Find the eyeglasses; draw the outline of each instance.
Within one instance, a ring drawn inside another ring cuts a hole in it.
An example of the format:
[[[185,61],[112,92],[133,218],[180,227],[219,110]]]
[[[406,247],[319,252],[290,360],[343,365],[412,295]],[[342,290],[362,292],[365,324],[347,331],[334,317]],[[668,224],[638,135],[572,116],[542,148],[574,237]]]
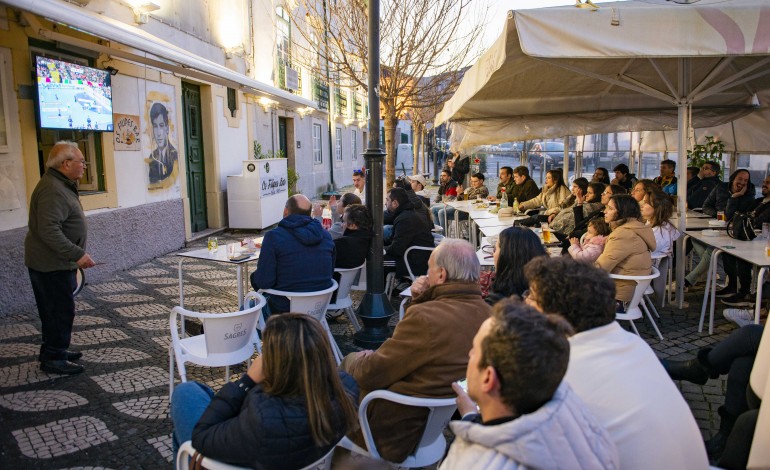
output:
[[[74,161],[82,164],[84,168],[88,166],[88,163],[84,160],[67,159],[67,161]]]

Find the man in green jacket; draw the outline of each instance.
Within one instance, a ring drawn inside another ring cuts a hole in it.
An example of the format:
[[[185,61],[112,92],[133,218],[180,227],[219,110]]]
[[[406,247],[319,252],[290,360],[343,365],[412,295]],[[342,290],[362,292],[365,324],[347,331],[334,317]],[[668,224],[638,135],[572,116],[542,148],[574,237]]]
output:
[[[31,282],[42,324],[42,343],[39,356],[41,370],[52,373],[71,375],[83,372],[83,366],[73,362],[83,355],[79,352],[69,351],[75,308],[73,292],[76,286],[76,269],[93,267],[95,263],[85,249],[87,234],[86,220],[78,195],[77,183],[83,175],[86,165],[85,158],[74,142],[58,142],[53,146],[46,163],[46,170],[32,194],[29,212],[28,233],[25,240],[25,264],[28,268]]]

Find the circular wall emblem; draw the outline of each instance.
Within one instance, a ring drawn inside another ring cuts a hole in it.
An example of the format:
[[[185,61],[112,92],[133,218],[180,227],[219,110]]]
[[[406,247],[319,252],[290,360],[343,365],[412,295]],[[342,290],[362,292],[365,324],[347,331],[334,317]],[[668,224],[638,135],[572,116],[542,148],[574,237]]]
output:
[[[254,164],[253,163],[249,163],[247,166],[247,170],[250,172],[254,172],[255,170],[256,169]]]
[[[269,173],[270,169],[270,167],[269,162],[266,162],[264,167],[265,171],[265,173]]]

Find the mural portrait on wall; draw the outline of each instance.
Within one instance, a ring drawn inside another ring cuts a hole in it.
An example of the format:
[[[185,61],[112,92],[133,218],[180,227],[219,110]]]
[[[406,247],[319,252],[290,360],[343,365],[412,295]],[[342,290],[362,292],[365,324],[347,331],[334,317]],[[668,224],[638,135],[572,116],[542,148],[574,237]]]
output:
[[[148,189],[153,190],[172,188],[176,183],[179,170],[178,151],[175,145],[175,125],[174,114],[175,106],[173,98],[173,86],[167,94],[164,90],[148,90],[144,120],[146,135],[151,138],[143,140],[149,142],[150,150],[145,147],[145,151],[150,151],[149,156],[143,160],[147,163]]]
[[[177,150],[170,141],[169,136],[169,115],[167,107],[163,103],[155,102],[150,109],[150,119],[152,130],[154,148],[150,156],[147,160],[149,168],[149,179],[150,185],[156,185],[161,183],[172,176],[177,168],[178,157]]]

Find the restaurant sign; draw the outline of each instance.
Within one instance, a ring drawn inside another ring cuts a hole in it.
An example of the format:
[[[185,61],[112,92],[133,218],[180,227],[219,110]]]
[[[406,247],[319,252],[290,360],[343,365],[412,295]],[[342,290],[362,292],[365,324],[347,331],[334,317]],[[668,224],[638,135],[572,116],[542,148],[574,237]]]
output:
[[[288,190],[288,180],[286,172],[286,167],[282,165],[275,165],[271,166],[269,162],[264,162],[260,177],[261,189],[261,196],[262,198],[279,194]]]

